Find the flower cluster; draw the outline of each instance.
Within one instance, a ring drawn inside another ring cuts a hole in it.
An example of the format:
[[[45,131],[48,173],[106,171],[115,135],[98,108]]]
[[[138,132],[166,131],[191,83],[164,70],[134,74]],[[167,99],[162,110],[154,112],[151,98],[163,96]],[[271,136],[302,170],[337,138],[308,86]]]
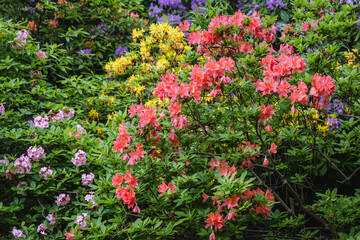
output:
[[[78,150],[75,154],[74,158],[71,159],[71,161],[75,166],[79,167],[85,165],[87,159],[86,158],[86,153],[82,150]]]
[[[175,187],[176,189],[175,185],[174,185],[170,182],[167,186],[166,183],[165,184],[164,180],[162,180],[162,184],[158,186],[158,190],[161,194],[159,195],[164,195],[164,192],[166,192],[170,189],[173,194],[175,191]]]
[[[34,161],[38,161],[43,158],[46,158],[46,155],[44,149],[41,147],[37,148],[33,146],[31,146],[27,151],[27,155]]]
[[[49,119],[47,115],[46,115],[43,117],[40,116],[34,117],[34,121],[30,121],[30,124],[34,126],[35,127],[44,128],[48,128],[49,126]]]
[[[283,3],[283,1],[281,0],[266,0],[267,6],[268,4],[268,10],[269,8],[272,12],[276,7],[279,8],[285,8],[287,5],[287,3]]]
[[[317,108],[324,109],[325,107],[329,102],[329,96],[333,95],[336,88],[334,84],[334,80],[329,76],[325,76],[316,73],[313,77],[312,80],[312,84],[311,82],[312,87],[310,90],[310,95],[313,96],[313,100],[315,101],[315,105]]]
[[[0,103],[0,115],[5,114],[5,108],[3,104],[4,103]]]
[[[127,47],[120,46],[118,47],[117,47],[115,51],[115,55],[120,56],[124,55],[125,53],[129,51]]]
[[[255,161],[255,157],[259,157],[260,156],[259,149],[260,151],[260,147],[259,145],[254,143],[252,145],[249,141],[245,142],[245,145],[241,145],[239,146],[238,151],[243,152],[243,153],[246,157],[246,158],[242,163],[241,167],[243,168],[246,167],[250,168],[252,167],[252,163],[251,160]]]
[[[117,188],[116,193],[116,197],[121,200],[123,201],[123,203],[128,205],[128,208],[133,208],[133,212],[140,212],[140,209],[136,201],[134,187],[138,186],[137,179],[134,175],[133,177],[132,174],[130,170],[128,170],[124,175],[120,175],[117,173],[113,176],[112,181],[112,186],[116,187]],[[124,181],[129,185],[125,187],[121,185],[124,183],[123,182]]]
[[[96,176],[92,173],[88,174],[82,174],[82,185],[86,186],[90,184],[92,184],[93,181],[95,177]]]
[[[28,33],[28,31],[24,29],[21,30],[17,33],[17,37],[13,40],[17,42],[16,45],[12,46],[13,48],[18,49],[22,49],[25,45],[27,41]]]
[[[56,199],[55,202],[57,205],[58,206],[66,206],[70,201],[70,196],[67,194],[61,194],[57,197],[57,201]]]
[[[86,219],[90,219],[90,215],[86,213],[82,213],[81,215],[77,216],[75,220],[75,224],[79,225],[79,229],[88,227],[89,225],[86,221]]]
[[[44,62],[46,59],[46,53],[42,51],[38,51],[36,54],[38,58],[38,59],[42,59]]]
[[[51,213],[47,215],[46,218],[49,222],[49,225],[52,226],[56,224],[57,217],[58,219],[57,213]]]
[[[93,200],[93,198],[95,193],[93,192],[89,192],[89,194],[87,194],[84,198],[84,200],[91,203],[91,208],[93,208],[99,205]]]
[[[41,175],[46,181],[51,174],[52,176],[53,170],[50,169],[50,165],[49,167],[42,167],[39,172],[40,177]]]
[[[22,231],[17,229],[15,226],[12,231],[12,233],[15,239],[22,238],[26,238],[26,237]]]
[[[220,176],[224,176],[224,177],[228,175],[233,175],[233,178],[235,178],[237,168],[234,164],[232,167],[230,167],[228,162],[226,161],[222,161],[218,159],[215,160],[215,162],[213,158],[212,161],[208,163],[210,166],[211,167],[207,170],[211,170],[215,168],[220,171]]]
[[[51,116],[49,117],[51,121],[55,121],[58,122],[62,120],[67,118],[71,118],[74,117],[75,113],[75,110],[71,108],[69,110],[68,107],[63,107],[59,112],[55,114],[52,109],[47,113]]]
[[[47,235],[46,230],[46,226],[44,224],[40,224],[37,229],[37,233],[38,232],[43,235]]]

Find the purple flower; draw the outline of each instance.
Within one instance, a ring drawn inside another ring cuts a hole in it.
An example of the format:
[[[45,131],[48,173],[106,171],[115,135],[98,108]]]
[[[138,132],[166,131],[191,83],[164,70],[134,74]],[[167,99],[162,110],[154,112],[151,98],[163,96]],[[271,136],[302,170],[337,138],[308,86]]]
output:
[[[127,47],[119,46],[115,51],[115,55],[120,56],[121,56],[126,52],[128,52],[128,48]]]
[[[168,21],[169,24],[179,24],[181,20],[181,16],[180,15],[168,14],[167,13],[166,17]],[[161,17],[157,19],[157,23],[161,23],[166,21],[164,16]]]
[[[241,9],[246,5],[240,0],[238,0],[237,5],[236,3],[236,7],[239,9]]]
[[[342,125],[342,121],[341,123],[336,117],[332,118],[333,117],[328,117],[327,120],[328,126],[330,126],[331,130],[334,130],[335,128],[339,128],[340,125]]]
[[[86,55],[90,55],[91,53],[91,49],[83,49],[81,48],[79,52],[78,50],[78,56],[81,56],[82,54]]]
[[[149,17],[155,17],[160,14],[162,13],[163,9],[158,7],[157,5],[153,5],[153,3],[151,3],[149,10]]]
[[[205,12],[201,9],[206,1],[207,0],[192,0],[191,3],[191,8],[194,12],[198,11],[195,9],[198,8],[200,13],[201,13]]]
[[[158,0],[158,4],[162,7],[176,9],[180,8],[184,8],[184,7],[181,2],[181,0]]]
[[[267,6],[268,4],[268,9],[272,10],[273,12],[274,8],[274,7],[283,8],[287,6],[287,3],[283,3],[282,0],[266,0]]]

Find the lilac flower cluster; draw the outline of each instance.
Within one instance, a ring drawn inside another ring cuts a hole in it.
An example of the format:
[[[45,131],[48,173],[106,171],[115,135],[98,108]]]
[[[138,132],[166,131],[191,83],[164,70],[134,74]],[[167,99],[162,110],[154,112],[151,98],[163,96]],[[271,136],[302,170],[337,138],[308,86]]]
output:
[[[74,158],[71,159],[71,161],[75,166],[80,167],[78,166],[83,166],[86,162],[87,158],[86,160],[86,153],[82,150],[80,150],[76,153],[75,154]]]
[[[167,13],[166,17],[168,21],[169,24],[174,24],[172,23],[179,24],[181,21],[181,16],[177,14],[170,14],[172,13],[168,14]],[[159,18],[158,17],[157,23],[161,23],[166,21],[164,16],[163,16]]]
[[[181,0],[158,0],[158,3],[161,7],[168,8],[176,9],[181,8],[185,8],[181,2]]]
[[[326,109],[328,113],[333,113],[335,110],[337,113],[338,114],[342,114],[344,113],[344,109],[348,106],[346,103],[342,102],[340,102],[340,100],[336,98],[337,99],[333,99],[329,105],[328,104],[326,108],[324,109]]]
[[[94,34],[99,33],[105,34],[107,32],[107,28],[105,28],[109,25],[105,24],[103,24],[102,22],[95,27],[96,28],[91,28],[90,31],[89,35],[90,37]]]
[[[201,8],[206,2],[206,0],[192,0],[191,3],[191,7],[192,11],[196,12],[197,11],[196,8],[198,8],[200,13],[203,13],[203,10]]]
[[[328,127],[329,125],[332,131],[333,130],[336,128],[339,128],[340,124],[341,126],[342,124],[341,120],[340,122],[338,118],[334,117],[328,117],[327,120]]]
[[[126,52],[128,52],[128,48],[127,47],[119,46],[115,51],[115,55],[120,56],[121,56]]]
[[[84,49],[80,48],[80,50],[78,52],[78,56],[85,55],[90,55],[91,53],[91,49]]]
[[[267,6],[268,4],[268,9],[273,10],[274,10],[275,7],[279,8],[283,8],[287,6],[287,3],[283,3],[282,0],[266,0]]]
[[[163,8],[158,7],[157,5],[153,5],[153,3],[151,3],[149,10],[149,17],[153,18],[156,17],[163,12]]]

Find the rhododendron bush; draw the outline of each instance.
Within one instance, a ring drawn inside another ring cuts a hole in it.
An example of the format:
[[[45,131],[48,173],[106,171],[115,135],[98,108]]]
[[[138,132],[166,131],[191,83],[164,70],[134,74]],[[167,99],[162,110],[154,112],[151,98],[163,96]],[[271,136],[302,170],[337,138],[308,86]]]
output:
[[[89,49],[81,47],[75,55],[72,42],[65,45],[47,44],[42,32],[35,33],[43,25],[32,23],[27,28],[11,21],[0,23],[1,44],[6,54],[0,56],[0,122],[3,126],[0,131],[0,172],[1,176],[0,233],[1,238],[70,239],[328,239],[356,239],[360,224],[358,179],[359,135],[358,48],[355,16],[358,10],[355,5],[337,1],[314,0],[310,2],[293,1],[293,20],[285,12],[286,1],[264,1],[253,7],[248,2],[244,8],[226,16],[220,4],[209,2],[203,13],[195,13],[190,21],[183,21],[178,26],[160,23],[142,27],[143,19],[133,12],[130,17],[137,25],[120,41],[113,60],[111,54],[93,59],[98,74],[91,72],[86,57],[111,49],[98,35],[111,29],[107,23],[99,23],[87,36],[104,45]],[[55,10],[56,18],[48,23],[53,29],[64,20],[67,24],[72,21],[61,13],[80,11],[74,7],[91,8],[96,1],[70,1],[42,2],[35,8]],[[329,30],[332,21],[345,22],[354,31],[338,33]],[[278,27],[275,17],[259,15],[276,8],[272,15],[290,23]],[[124,10],[116,8],[116,16]]]

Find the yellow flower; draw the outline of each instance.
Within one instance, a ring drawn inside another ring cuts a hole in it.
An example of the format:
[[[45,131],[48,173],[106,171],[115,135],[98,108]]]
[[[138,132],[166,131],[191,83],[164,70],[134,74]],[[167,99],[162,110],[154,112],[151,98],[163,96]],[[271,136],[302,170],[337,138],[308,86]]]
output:
[[[103,131],[104,130],[100,127],[99,127],[96,129],[98,134],[101,134]]]
[[[91,119],[99,118],[99,114],[96,110],[92,108],[90,112],[89,113],[89,117],[93,118]]]

